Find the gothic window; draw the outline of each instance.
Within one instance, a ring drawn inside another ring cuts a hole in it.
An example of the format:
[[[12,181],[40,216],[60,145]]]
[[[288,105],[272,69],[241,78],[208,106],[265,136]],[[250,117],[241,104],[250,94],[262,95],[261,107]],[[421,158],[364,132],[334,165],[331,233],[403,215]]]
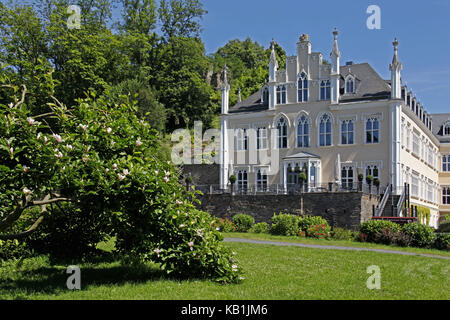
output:
[[[246,129],[243,129],[241,128],[236,130],[236,150],[239,151],[248,150],[248,137]]]
[[[366,177],[370,175],[371,176],[375,179],[379,179],[379,170],[377,165],[370,165],[366,167]]]
[[[443,131],[443,133],[445,136],[450,135],[450,123],[446,123],[444,126]]]
[[[258,150],[263,149],[267,149],[268,147],[268,139],[267,128],[265,127],[259,127],[261,128],[257,128],[257,148]]]
[[[277,87],[277,104],[286,104],[286,86],[284,85],[282,85]]]
[[[267,106],[269,103],[269,91],[267,87],[266,86],[263,90],[262,101],[265,106]]]
[[[353,76],[350,75],[346,78],[345,83],[345,93],[347,94],[351,94],[355,92],[355,81]]]
[[[341,127],[341,144],[345,145],[354,144],[354,124],[353,120],[346,120],[342,122]]]
[[[298,121],[297,132],[297,147],[300,148],[304,148],[309,147],[310,127],[308,119],[305,115],[302,115]]]
[[[278,148],[280,149],[287,148],[288,134],[288,128],[286,119],[283,117],[282,117],[278,120],[277,124],[278,142]]]
[[[239,170],[237,173],[237,185],[236,183],[237,191],[240,192],[246,192],[248,188],[248,174],[246,170]]]
[[[354,175],[354,171],[353,167],[349,166],[343,166],[341,172],[342,188],[345,189],[353,189]]]
[[[299,79],[298,80],[298,102],[307,102],[308,100],[308,81],[306,73],[302,72]]]
[[[326,114],[325,114],[320,118],[319,129],[319,145],[322,146],[331,146],[332,142],[332,127],[331,118]]]
[[[267,191],[268,182],[268,178],[267,173],[265,169],[258,169],[256,174],[257,190],[258,191]]]
[[[380,134],[379,119],[377,118],[371,118],[366,121],[366,143],[369,144],[379,143]]]
[[[320,84],[320,100],[330,100],[331,94],[330,80],[322,80]]]

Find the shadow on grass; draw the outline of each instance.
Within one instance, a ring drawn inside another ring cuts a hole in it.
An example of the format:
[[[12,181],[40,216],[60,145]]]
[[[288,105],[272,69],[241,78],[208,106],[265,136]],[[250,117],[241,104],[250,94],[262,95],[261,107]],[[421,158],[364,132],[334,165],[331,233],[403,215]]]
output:
[[[117,259],[115,260],[110,256],[107,256],[87,261],[80,265],[81,275],[81,290],[88,290],[93,286],[120,286],[129,283],[135,284],[144,283],[149,281],[168,280],[184,280],[167,275],[157,264],[127,265],[122,265]],[[0,298],[27,299],[29,295],[50,294],[57,294],[69,292],[66,285],[67,280],[70,275],[66,273],[66,267],[72,264],[65,264],[60,259],[57,264],[52,263],[35,267],[28,270],[20,270],[14,271],[13,276],[0,278]]]

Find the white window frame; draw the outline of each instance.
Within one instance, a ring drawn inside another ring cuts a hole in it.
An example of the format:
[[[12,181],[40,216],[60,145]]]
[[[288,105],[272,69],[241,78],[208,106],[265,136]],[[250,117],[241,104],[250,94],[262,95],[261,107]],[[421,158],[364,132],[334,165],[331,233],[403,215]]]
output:
[[[354,145],[355,143],[355,121],[352,119],[346,119],[340,121],[340,144],[343,145]],[[347,131],[343,131],[343,130],[342,126],[346,123],[347,125]],[[350,131],[348,128],[348,127],[351,122],[353,129]],[[343,138],[345,133],[346,135],[347,140],[344,144]],[[350,143],[348,142],[350,134],[353,141]]]
[[[235,135],[236,139],[236,151],[247,151],[248,149],[248,135],[247,128],[237,128],[236,131]]]
[[[320,85],[319,92],[321,102],[322,101],[326,101],[331,99],[331,81],[328,79],[324,80],[321,80]]]
[[[304,71],[303,71],[298,75],[297,84],[297,102],[300,103],[305,103],[309,101],[309,85],[308,74]],[[305,89],[305,85],[306,83],[306,87]]]
[[[381,121],[379,117],[367,117],[364,122],[364,140],[365,144],[379,144],[381,141]],[[374,132],[378,132],[378,141],[375,142],[374,136]],[[369,130],[367,129],[367,125],[370,120],[371,124],[371,129]],[[374,129],[374,124],[376,120],[378,124],[378,129]],[[371,141],[368,141],[368,137],[367,135],[369,131],[371,134]]]
[[[276,97],[277,105],[282,105],[287,104],[287,92],[286,85],[284,84],[280,85],[278,85],[276,89]]]
[[[287,119],[288,118],[283,115],[276,120],[275,124],[276,134],[277,134],[276,139],[276,143],[277,149],[285,149],[289,148],[289,123]],[[279,125],[282,119],[283,119],[284,123],[286,126],[286,135],[280,135]],[[281,146],[282,139],[286,138],[286,145]]]
[[[311,137],[311,121],[310,117],[306,114],[302,113],[297,117],[296,122],[296,147],[299,148],[309,148],[311,145],[310,141]],[[307,125],[308,127],[308,134],[304,134],[304,126]],[[302,133],[303,134],[299,135],[299,129],[302,125]],[[307,139],[307,146],[304,145],[305,140],[305,136]],[[304,121],[300,120],[304,117]],[[302,145],[300,147],[300,143],[301,141]],[[301,137],[301,139],[298,138]]]
[[[355,77],[353,75],[349,74],[345,79],[345,94],[354,94],[356,87],[355,89],[356,84]],[[348,90],[348,86],[350,83],[351,81],[352,85],[351,91]]]
[[[255,173],[256,191],[259,192],[264,192],[268,191],[268,187],[269,185],[268,180],[269,182],[268,175],[268,169],[264,167],[256,167],[255,169]],[[259,179],[258,174],[262,175],[261,176]],[[262,185],[262,188],[260,188],[260,185]]]
[[[318,139],[317,143],[319,147],[326,147],[333,146],[333,125],[334,123],[333,118],[330,114],[326,113],[322,113],[321,115],[320,113],[317,121]],[[321,133],[321,124],[325,116],[327,116],[331,127],[329,133],[327,132],[326,123],[325,124],[325,132]],[[329,134],[330,138],[330,144],[326,144],[326,139]],[[324,143],[322,146],[321,141],[321,137],[324,136]]]

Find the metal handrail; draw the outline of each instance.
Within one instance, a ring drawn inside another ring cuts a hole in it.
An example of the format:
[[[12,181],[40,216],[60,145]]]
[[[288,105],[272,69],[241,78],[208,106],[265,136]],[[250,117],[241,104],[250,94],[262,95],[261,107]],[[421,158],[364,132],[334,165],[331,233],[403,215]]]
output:
[[[379,215],[383,212],[390,194],[391,192],[392,186],[389,184],[385,191],[385,192],[382,198],[375,211],[375,216],[381,216]]]
[[[396,208],[396,212],[397,216],[400,216],[402,214],[403,208],[403,204],[406,198],[406,187],[404,187],[401,195],[397,204]]]

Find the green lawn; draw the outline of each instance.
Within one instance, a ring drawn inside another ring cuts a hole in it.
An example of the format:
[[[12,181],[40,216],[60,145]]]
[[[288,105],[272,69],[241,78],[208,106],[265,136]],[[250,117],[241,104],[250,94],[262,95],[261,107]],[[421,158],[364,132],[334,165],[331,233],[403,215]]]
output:
[[[237,253],[237,257],[245,272],[245,281],[238,285],[221,285],[207,280],[178,280],[167,277],[159,270],[157,265],[151,264],[139,268],[123,266],[112,257],[94,262],[81,264],[82,291],[69,291],[66,287],[66,268],[68,264],[51,264],[46,257],[27,259],[21,262],[6,262],[0,268],[0,299],[183,299],[213,299],[217,300],[242,299],[272,299],[277,300],[302,299],[450,299],[450,264],[448,260],[416,256],[407,256],[369,252],[340,251],[292,247],[280,247],[268,245],[233,243],[225,243]],[[381,269],[381,290],[368,290],[365,284],[370,275],[365,272],[369,265],[378,265]],[[105,244],[104,248],[109,248],[112,244]]]
[[[317,239],[293,236],[277,236],[269,234],[241,233],[232,232],[234,233],[223,233],[224,237],[233,238],[237,238],[259,240],[265,240],[283,242],[288,242],[308,244],[318,245],[337,246],[364,248],[379,249],[388,250],[401,251],[431,255],[436,255],[450,257],[450,252],[448,251],[433,249],[429,249],[410,247],[402,247],[394,245],[390,245],[390,246],[372,243],[363,243],[355,241],[337,240],[333,240]]]

